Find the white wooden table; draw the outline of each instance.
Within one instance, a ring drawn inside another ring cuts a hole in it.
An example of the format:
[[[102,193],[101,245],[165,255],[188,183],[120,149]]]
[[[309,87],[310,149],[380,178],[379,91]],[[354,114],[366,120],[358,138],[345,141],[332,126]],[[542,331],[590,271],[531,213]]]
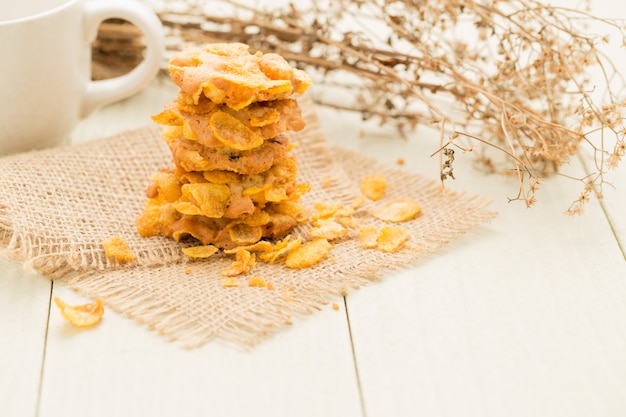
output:
[[[77,416],[365,416],[369,417],[434,416],[603,416],[625,416],[626,408],[626,166],[612,176],[617,190],[607,189],[604,203],[591,202],[584,216],[567,217],[563,213],[580,184],[553,178],[543,184],[538,203],[532,210],[505,200],[516,193],[516,184],[509,178],[486,176],[472,169],[469,160],[456,164],[457,179],[451,187],[494,197],[492,208],[500,213],[494,221],[475,229],[412,268],[392,274],[337,301],[339,312],[329,307],[299,320],[247,353],[215,341],[195,350],[183,349],[119,314],[107,310],[103,323],[88,331],[72,331],[49,302],[54,295],[74,304],[89,301],[43,277],[24,272],[20,264],[0,258],[0,416],[72,417]],[[319,107],[318,113],[330,142],[359,150],[393,165],[399,156],[406,160],[406,169],[437,177],[436,158],[428,158],[436,141],[419,132],[409,142],[398,139],[392,130],[361,125],[359,117]],[[126,101],[104,108],[83,122],[73,135],[76,141],[90,140],[151,123],[148,116],[157,113],[176,93],[171,84],[155,81],[148,89]],[[570,170],[582,173],[582,165],[574,159]],[[624,5],[615,6],[626,16]]]

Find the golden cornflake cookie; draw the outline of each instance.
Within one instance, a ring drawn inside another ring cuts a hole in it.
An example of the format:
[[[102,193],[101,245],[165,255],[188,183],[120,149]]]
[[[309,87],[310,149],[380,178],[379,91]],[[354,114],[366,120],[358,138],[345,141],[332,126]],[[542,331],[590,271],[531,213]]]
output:
[[[217,147],[226,146],[239,150],[248,150],[253,149],[261,145],[263,141],[277,136],[288,131],[299,131],[304,128],[305,122],[301,115],[301,110],[296,100],[289,99],[267,102],[255,103],[239,111],[235,111],[224,105],[215,105],[210,108],[206,108],[201,111],[194,111],[193,106],[182,103],[180,98],[165,107],[164,111],[154,116],[153,120],[161,125],[169,126],[168,137],[172,139],[184,138],[191,140],[196,140],[205,147]]]
[[[290,158],[285,160],[285,164],[277,164],[263,174],[248,176],[226,171],[209,171],[202,173],[196,172],[190,173],[180,170],[164,170],[152,176],[152,184],[147,188],[148,205],[158,206],[168,204],[180,214],[201,215],[213,218],[229,218],[234,219],[252,214],[259,209],[271,205],[282,214],[288,214],[295,218],[301,218],[302,209],[297,201],[299,197],[311,189],[307,183],[295,183],[296,171],[295,160]]]
[[[303,93],[312,83],[311,79],[305,72],[291,67],[287,61],[279,55],[272,53],[264,54],[260,52],[250,55],[248,46],[240,43],[219,43],[198,47],[190,47],[172,57],[169,63],[169,72],[172,79],[186,95],[190,96],[195,104],[200,103],[200,97],[204,96],[214,103],[227,105],[235,110],[240,110],[254,102],[284,99],[295,93]]]
[[[264,238],[277,239],[284,237],[298,222],[290,216],[278,214],[268,216],[266,223],[261,225],[247,222],[246,218],[232,220],[228,219],[214,219],[202,216],[181,215],[175,222],[165,225],[155,234],[161,234],[179,241],[192,236],[204,245],[211,244],[224,249],[231,249],[238,246],[251,245]]]
[[[265,141],[262,145],[255,149],[246,151],[238,150],[225,146],[208,148],[193,140],[182,139],[174,140],[168,144],[172,153],[174,163],[188,172],[201,171],[226,170],[249,175],[262,173],[288,157],[288,152],[290,148],[290,142],[287,136],[283,134]]]
[[[221,248],[231,248],[237,246],[254,244],[264,237],[275,239],[283,237],[299,223],[307,219],[307,209],[298,202],[298,195],[294,195],[278,203],[268,203],[262,209],[255,205],[243,204],[244,210],[239,207],[241,196],[232,197],[226,184],[198,183],[179,184],[175,179],[173,172],[163,171],[153,176],[154,183],[149,187],[147,193],[149,197],[144,210],[137,221],[138,232],[143,236],[163,235],[179,241],[188,237],[193,237],[205,245],[212,244]],[[207,188],[193,188],[193,186],[208,186]]]

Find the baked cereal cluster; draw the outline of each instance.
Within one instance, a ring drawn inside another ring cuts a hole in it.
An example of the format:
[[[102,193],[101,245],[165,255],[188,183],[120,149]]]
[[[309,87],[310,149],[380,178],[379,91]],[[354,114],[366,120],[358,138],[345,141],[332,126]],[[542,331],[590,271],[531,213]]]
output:
[[[292,67],[278,54],[249,53],[247,45],[236,43],[225,43],[189,48],[173,56],[169,64],[170,76],[180,89],[177,97],[152,119],[163,127],[162,135],[172,154],[174,168],[164,169],[152,175],[144,210],[137,220],[137,229],[142,236],[164,235],[177,240],[193,237],[203,244],[225,249],[255,244],[264,238],[282,239],[299,223],[307,220],[307,212],[298,199],[310,189],[308,183],[296,183],[298,164],[290,152],[293,146],[286,132],[303,130],[305,124],[298,103],[292,96],[303,93],[311,84],[310,76]]]

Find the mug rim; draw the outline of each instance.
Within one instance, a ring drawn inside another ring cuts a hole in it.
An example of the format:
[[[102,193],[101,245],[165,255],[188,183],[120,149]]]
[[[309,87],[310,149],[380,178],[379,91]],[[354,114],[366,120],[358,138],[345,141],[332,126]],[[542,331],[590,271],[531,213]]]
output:
[[[7,26],[24,23],[30,21],[32,21],[46,17],[46,16],[55,14],[65,9],[70,7],[74,4],[84,0],[65,0],[56,6],[39,12],[22,17],[15,18],[6,20],[0,20],[0,27]]]

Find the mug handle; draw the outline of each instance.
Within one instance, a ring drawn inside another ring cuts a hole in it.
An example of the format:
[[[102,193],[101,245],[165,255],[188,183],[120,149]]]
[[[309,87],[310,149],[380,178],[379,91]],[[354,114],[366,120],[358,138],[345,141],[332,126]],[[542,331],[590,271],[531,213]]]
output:
[[[143,89],[158,73],[165,48],[165,42],[162,24],[154,12],[147,7],[134,0],[113,0],[101,1],[87,0],[85,4],[84,23],[86,39],[90,43],[96,39],[100,23],[106,19],[113,18],[120,18],[126,20],[135,25],[143,32],[146,42],[146,50],[144,58],[140,64],[127,74],[106,80],[92,81],[88,83],[82,107],[81,118],[87,116],[97,108],[127,97]]]

